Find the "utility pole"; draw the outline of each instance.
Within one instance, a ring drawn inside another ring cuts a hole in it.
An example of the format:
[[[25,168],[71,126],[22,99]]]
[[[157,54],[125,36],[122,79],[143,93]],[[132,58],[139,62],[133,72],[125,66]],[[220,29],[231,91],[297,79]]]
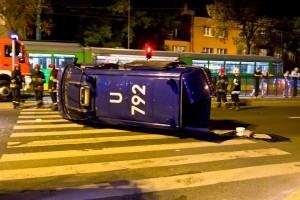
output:
[[[127,43],[127,48],[130,49],[130,0],[128,0],[128,37],[127,35],[128,39],[127,37],[128,41],[127,40],[128,45]]]
[[[41,14],[42,10],[41,5],[41,0],[37,0],[37,9],[36,24],[36,40],[41,40]]]

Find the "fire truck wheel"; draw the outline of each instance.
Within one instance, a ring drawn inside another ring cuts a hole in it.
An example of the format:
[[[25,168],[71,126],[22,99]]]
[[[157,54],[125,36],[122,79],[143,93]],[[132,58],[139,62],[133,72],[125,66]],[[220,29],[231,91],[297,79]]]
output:
[[[10,85],[9,81],[5,80],[0,80],[0,101],[7,101],[11,100],[11,94]]]

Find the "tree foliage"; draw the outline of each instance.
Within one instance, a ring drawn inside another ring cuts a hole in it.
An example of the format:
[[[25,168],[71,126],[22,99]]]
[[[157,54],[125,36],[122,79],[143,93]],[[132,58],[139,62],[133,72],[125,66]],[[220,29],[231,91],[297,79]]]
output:
[[[86,30],[83,33],[83,45],[86,46],[116,47],[127,46],[128,38],[128,28],[129,30],[129,42],[131,43],[134,37],[134,28],[140,26],[147,28],[151,23],[151,19],[146,16],[145,12],[136,11],[130,10],[130,16],[128,16],[128,12],[130,8],[129,0],[117,0],[114,4],[108,5],[106,9],[102,9],[97,18],[87,18],[83,19],[85,25],[81,26],[81,29]],[[98,7],[91,2],[88,4],[91,5]],[[128,18],[130,18],[130,22],[128,22]]]
[[[236,29],[240,34],[237,38],[233,38],[237,45],[245,45],[245,54],[250,54],[253,46],[259,39],[259,33],[262,28],[269,27],[272,25],[272,21],[261,13],[261,9],[260,9],[262,1],[260,0],[214,0],[212,4],[207,5],[206,8],[208,12],[208,15],[212,18],[211,22],[215,29],[215,36],[219,36],[224,33],[224,30]]]
[[[46,0],[0,0],[0,13],[5,23],[4,22],[5,29],[9,32],[13,32],[18,34],[20,38],[25,39],[33,35],[36,27],[37,16],[40,12],[41,16],[41,31],[46,34],[49,35],[53,26],[51,19],[44,18],[47,14],[51,14],[53,11],[49,2]]]
[[[295,17],[293,20],[293,33],[294,33],[292,38],[291,47],[292,48],[297,52],[297,55],[300,55],[300,17]]]
[[[129,0],[115,0],[113,4],[108,5],[105,10],[101,8],[101,12],[97,12],[97,17],[91,18],[86,17],[82,18],[84,26],[80,26],[83,31],[82,38],[82,42],[84,46],[118,47],[128,47],[128,40],[130,44],[135,43],[134,45],[138,46],[135,34],[137,32],[142,33],[143,37],[141,40],[147,41],[152,40],[161,40],[172,30],[177,26],[176,21],[174,21],[176,13],[169,14],[165,12],[153,15],[152,13],[147,10],[141,9],[136,9],[132,7],[129,8]],[[89,6],[96,9],[98,5],[92,2],[89,2]],[[104,32],[99,30],[99,27],[106,27]],[[156,34],[152,34],[155,30]],[[82,16],[85,14],[82,11]],[[128,35],[128,29],[129,31],[129,38]],[[92,39],[93,36],[96,39]],[[85,3],[87,5],[86,0]]]

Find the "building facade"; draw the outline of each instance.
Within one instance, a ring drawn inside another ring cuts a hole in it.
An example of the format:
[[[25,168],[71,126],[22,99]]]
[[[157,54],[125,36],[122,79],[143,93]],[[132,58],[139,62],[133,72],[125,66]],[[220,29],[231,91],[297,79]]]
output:
[[[218,54],[238,54],[238,48],[234,41],[237,36],[238,32],[237,30],[230,30],[225,34],[224,34],[223,38],[216,38],[213,34],[213,27],[211,21],[213,19],[202,17],[190,16],[190,41],[177,40],[181,36],[175,36],[169,40],[165,40],[165,44],[166,50],[170,51],[187,52],[205,53]]]

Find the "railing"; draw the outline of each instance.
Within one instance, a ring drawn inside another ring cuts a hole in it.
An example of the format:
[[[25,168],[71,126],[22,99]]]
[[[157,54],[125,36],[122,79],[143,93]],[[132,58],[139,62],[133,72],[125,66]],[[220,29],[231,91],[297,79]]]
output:
[[[265,88],[265,92],[264,96],[274,96],[283,97],[283,95],[285,88],[286,82],[284,78],[285,77],[267,77],[266,80]],[[241,96],[250,96],[253,90],[253,84],[254,78],[252,77],[242,77],[241,80]],[[290,89],[290,94],[293,95],[293,80],[291,79],[289,83]],[[260,79],[259,84],[259,88],[258,95],[261,96],[262,80],[263,79]],[[297,85],[298,95],[300,94],[299,89],[300,91],[300,81],[298,78]],[[232,81],[232,78],[229,78],[229,83],[228,90],[230,87],[230,85]],[[214,81],[218,77],[213,77]]]

